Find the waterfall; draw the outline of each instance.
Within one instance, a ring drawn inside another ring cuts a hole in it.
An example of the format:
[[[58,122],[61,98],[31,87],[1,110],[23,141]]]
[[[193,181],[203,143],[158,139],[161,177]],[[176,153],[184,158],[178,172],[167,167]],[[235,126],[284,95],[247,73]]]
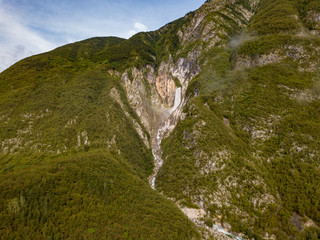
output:
[[[169,117],[168,115],[168,118],[162,122],[159,126],[156,136],[153,137],[151,145],[152,145],[152,152],[154,157],[155,165],[154,172],[149,178],[149,182],[152,188],[155,189],[155,182],[157,174],[163,162],[162,159],[162,153],[161,144],[162,138],[165,132],[167,131],[168,127],[166,123],[166,122]],[[181,103],[181,87],[176,89],[175,96],[174,105],[169,111],[170,115],[178,108]]]
[[[160,124],[156,134],[152,139],[152,153],[154,157],[154,159],[155,165],[153,174],[149,177],[149,183],[151,187],[151,188],[155,190],[155,183],[158,172],[163,163],[162,156],[161,142],[165,132],[168,130],[168,126],[167,121],[171,114],[180,106],[182,97],[181,94],[181,88],[177,88],[175,94],[174,104],[173,106],[169,111],[170,114],[167,119],[166,119]],[[231,233],[222,228],[221,226],[213,224],[211,230],[220,232],[221,233],[228,237],[238,240],[243,240],[242,238]],[[193,221],[192,217],[189,219]]]
[[[239,240],[243,240],[241,237],[237,236],[236,236],[233,234],[228,232],[221,227],[221,226],[213,224],[213,229],[215,229],[219,232],[222,233],[227,236],[231,237],[233,239]]]
[[[180,87],[176,89],[175,96],[174,105],[170,110],[170,114],[174,112],[179,106],[181,102],[181,87]]]

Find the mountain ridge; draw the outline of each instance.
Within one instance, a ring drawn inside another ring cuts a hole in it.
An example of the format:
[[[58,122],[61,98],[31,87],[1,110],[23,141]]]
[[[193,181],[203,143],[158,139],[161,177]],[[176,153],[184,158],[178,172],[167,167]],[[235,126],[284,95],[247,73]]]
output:
[[[319,86],[320,47],[319,26],[320,6],[317,1],[275,0],[255,1],[211,0],[195,11],[153,32],[139,33],[127,40],[116,38],[94,38],[61,47],[50,52],[25,59],[0,74],[0,143],[1,201],[1,235],[10,238],[22,238],[27,229],[33,229],[30,238],[137,239],[229,239],[220,229],[246,239],[317,239],[320,235],[320,194],[316,187],[320,184],[319,167],[319,111],[320,107]],[[169,112],[175,101],[177,89],[181,89],[181,102],[174,112]],[[62,226],[60,222],[72,218],[72,225]],[[105,200],[112,189],[110,199],[117,199],[112,203]],[[74,201],[79,208],[68,209]],[[50,207],[54,208],[60,217],[56,218]],[[108,217],[99,216],[98,211],[104,211]],[[71,184],[72,189],[64,188],[63,183]],[[83,207],[82,198],[86,200],[89,207]],[[147,179],[157,189],[151,190]],[[87,213],[92,213],[90,220],[85,218]],[[60,193],[65,202],[57,200]],[[83,230],[76,226],[78,219]],[[47,166],[38,173],[37,168]],[[97,221],[104,221],[104,225],[99,225]],[[175,212],[175,219],[169,211]]]

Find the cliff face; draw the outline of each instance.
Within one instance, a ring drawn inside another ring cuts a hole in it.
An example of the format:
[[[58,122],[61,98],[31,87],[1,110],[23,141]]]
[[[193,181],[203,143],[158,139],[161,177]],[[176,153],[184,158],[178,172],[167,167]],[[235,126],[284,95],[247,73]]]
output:
[[[190,13],[180,20],[183,23],[172,23],[173,27],[168,25],[158,30],[159,34],[166,36],[169,32],[178,37],[179,47],[172,52],[164,47],[167,56],[161,59],[160,65],[156,68],[151,65],[147,65],[141,69],[133,68],[127,69],[122,76],[122,81],[126,91],[127,97],[131,106],[136,112],[142,122],[151,134],[154,130],[151,126],[158,126],[163,114],[165,119],[168,109],[173,106],[175,92],[178,87],[182,86],[182,97],[184,101],[189,82],[201,71],[199,57],[205,52],[216,45],[227,44],[222,40],[229,36],[228,31],[238,31],[247,25],[257,6],[258,1],[251,1],[249,6],[245,6],[235,1],[209,1],[194,13]]]
[[[97,203],[101,196],[118,196],[100,204],[104,210],[118,201],[129,206],[123,219],[137,219],[138,224],[148,226],[154,224],[138,221],[149,218],[133,209],[145,209],[138,203],[142,198],[146,205],[154,207],[155,211],[146,210],[146,216],[151,216],[159,221],[158,228],[148,228],[143,232],[156,239],[191,239],[199,237],[198,230],[202,239],[227,239],[227,235],[247,239],[278,239],[319,237],[320,212],[319,175],[319,130],[320,88],[319,69],[320,49],[319,22],[320,6],[318,1],[276,0],[210,0],[198,10],[153,32],[140,33],[127,40],[110,38],[89,40],[66,46],[51,52],[24,60],[0,75],[0,137],[2,190],[7,195],[0,199],[9,210],[5,215],[7,220],[15,214],[36,218],[36,213],[45,216],[38,224],[43,228],[47,225],[46,208],[34,209],[30,192],[22,191],[23,186],[15,185],[13,192],[5,190],[10,181],[41,163],[50,161],[48,174],[41,177],[48,180],[53,164],[58,174],[68,156],[77,156],[66,170],[72,172],[77,158],[81,158],[85,167],[83,174],[85,181],[82,186],[93,186]],[[124,238],[146,238],[143,234],[134,230],[136,225],[110,215],[110,221]],[[89,158],[101,159],[102,154],[107,162],[102,167],[115,166],[103,176],[104,182],[101,186],[100,176],[91,176],[100,169],[89,169],[85,163]],[[41,192],[37,199],[44,207],[47,194]],[[112,173],[121,166],[122,179]],[[98,238],[109,229],[100,229],[94,237]],[[165,209],[171,209],[177,216],[177,222]],[[44,180],[43,187],[50,190],[52,186]],[[74,188],[76,197],[85,190]],[[37,189],[32,184],[24,188]],[[181,226],[180,222],[186,222],[187,227]],[[191,224],[181,213],[189,217]],[[54,205],[62,211],[64,207]],[[59,157],[57,163],[51,160]],[[161,235],[161,229],[168,229]],[[130,193],[123,191],[129,187]],[[170,222],[170,229],[165,225]]]
[[[300,3],[286,2],[275,8],[276,1],[260,3],[256,1],[248,2],[244,5],[236,1],[210,1],[194,13],[186,15],[184,24],[175,30],[181,45],[175,54],[162,61],[158,69],[153,69],[157,76],[148,81],[151,92],[156,93],[159,101],[151,101],[156,108],[165,113],[156,128],[151,138],[156,165],[154,174],[149,178],[152,186],[174,200],[189,218],[202,228],[205,236],[223,237],[216,228],[207,228],[207,221],[211,221],[223,227],[227,231],[246,229],[248,235],[256,238],[281,239],[293,221],[284,221],[282,231],[273,230],[272,224],[260,228],[262,216],[277,226],[273,211],[280,208],[285,211],[288,219],[294,219],[293,209],[297,211],[298,202],[304,201],[305,207],[309,200],[290,201],[293,208],[281,208],[279,202],[285,201],[296,194],[277,190],[282,184],[275,183],[267,177],[279,173],[282,167],[273,161],[286,161],[286,148],[292,157],[302,158],[302,151],[318,167],[318,153],[312,146],[308,147],[297,140],[305,135],[296,132],[294,140],[288,140],[289,135],[278,129],[290,122],[291,114],[287,114],[285,108],[298,111],[300,103],[307,104],[311,109],[319,104],[317,95],[313,93],[318,81],[317,72],[319,64],[318,50],[317,24],[308,25],[310,18],[303,19],[303,15],[311,16],[298,8]],[[168,116],[168,107],[172,106],[174,93],[178,86],[173,78],[177,78],[182,87],[182,101],[178,108]],[[286,13],[291,21],[283,20],[283,26],[278,21],[279,12]],[[304,188],[305,181],[300,181],[303,175],[296,175],[292,181]],[[304,216],[316,225],[313,213],[309,212]],[[291,142],[285,148],[281,141],[276,143],[280,139]],[[295,234],[303,236],[304,232],[298,227]],[[276,154],[266,153],[271,149],[278,149]],[[270,168],[269,164],[276,164],[275,169]],[[315,139],[313,134],[307,138]],[[298,131],[294,126],[291,131]],[[282,108],[277,104],[283,102]],[[308,168],[306,163],[302,168]],[[316,172],[317,167],[311,171]]]
[[[305,232],[292,222],[299,207],[312,206],[312,198],[306,197],[312,184],[304,178],[302,173],[311,167],[311,172],[316,173],[319,162],[319,152],[313,147],[318,144],[318,140],[311,130],[316,124],[316,119],[304,111],[319,106],[319,98],[314,92],[319,80],[318,73],[319,59],[318,55],[319,37],[316,32],[317,24],[309,24],[308,16],[311,6],[320,6],[313,1],[306,3],[290,1],[272,1],[252,2],[245,7],[237,5],[237,1],[223,2],[210,1],[194,15],[200,18],[191,22],[189,30],[204,22],[203,29],[211,27],[210,31],[195,30],[190,34],[179,33],[183,42],[196,42],[198,37],[203,40],[197,46],[201,53],[198,58],[201,71],[190,84],[184,99],[187,99],[182,112],[178,113],[180,121],[171,134],[162,141],[163,155],[163,164],[159,171],[156,183],[156,188],[175,200],[189,217],[199,226],[205,227],[207,221],[212,221],[227,230],[246,229],[247,235],[255,238],[276,239],[285,239],[290,227],[294,227],[295,235],[304,238],[309,230],[304,224],[310,220],[301,223]],[[281,220],[274,214],[280,210],[285,215],[281,230],[275,230]],[[305,219],[312,219],[314,226],[317,218],[313,212],[303,212]],[[300,173],[288,178],[289,168],[293,171],[299,165]],[[305,124],[308,120],[304,117],[294,120],[296,114],[310,117],[311,125]],[[298,184],[303,196],[296,192],[293,184]],[[302,143],[307,139],[317,142],[311,145]],[[218,237],[212,229],[206,230]],[[205,32],[212,32],[212,39]],[[289,92],[301,94],[301,98]],[[249,6],[257,8],[255,13]],[[200,45],[208,39],[208,44]],[[202,15],[207,10],[211,13]],[[291,169],[287,164],[294,164]],[[228,37],[221,37],[221,33]],[[293,195],[298,198],[292,200]],[[313,191],[312,195],[318,195]]]

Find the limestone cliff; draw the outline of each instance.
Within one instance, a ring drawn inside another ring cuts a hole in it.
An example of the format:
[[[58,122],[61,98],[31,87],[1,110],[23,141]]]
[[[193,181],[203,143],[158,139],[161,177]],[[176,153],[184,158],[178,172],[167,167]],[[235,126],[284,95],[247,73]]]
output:
[[[320,183],[319,168],[320,150],[320,75],[319,0],[209,0],[197,10],[153,32],[139,33],[129,39],[97,38],[65,46],[51,52],[24,60],[0,74],[0,171],[1,183],[0,212],[9,224],[8,233],[14,232],[17,225],[11,223],[39,222],[39,235],[50,233],[53,225],[46,220],[55,215],[47,215],[52,191],[56,186],[56,178],[64,186],[70,183],[72,194],[65,188],[62,205],[67,207],[65,216],[74,216],[65,203],[76,203],[70,197],[78,196],[79,210],[83,209],[82,195],[85,190],[88,206],[102,206],[101,219],[106,221],[103,231],[98,230],[99,223],[85,231],[100,239],[107,231],[115,229],[115,238],[192,239],[197,239],[196,226],[203,239],[290,239],[320,239],[320,193],[318,187]],[[18,181],[24,173],[31,174],[26,183]],[[43,194],[33,201],[33,192]],[[91,160],[96,158],[96,167],[92,168]],[[30,189],[34,181],[41,186]],[[47,174],[42,175],[37,169],[45,170]],[[69,163],[69,156],[78,155]],[[79,191],[78,181],[84,181]],[[88,227],[86,218],[82,226]],[[1,234],[8,231],[0,228]],[[83,161],[83,168],[77,165]],[[33,173],[40,174],[34,179]],[[112,214],[109,219],[104,214]],[[11,184],[15,190],[11,193]]]

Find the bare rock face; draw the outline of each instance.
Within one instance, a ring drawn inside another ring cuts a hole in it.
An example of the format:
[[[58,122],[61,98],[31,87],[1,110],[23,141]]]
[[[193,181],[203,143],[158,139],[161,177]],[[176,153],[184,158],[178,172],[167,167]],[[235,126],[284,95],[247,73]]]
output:
[[[235,61],[235,68],[239,68],[246,67],[250,68],[252,67],[263,66],[268,64],[281,62],[284,58],[284,56],[281,56],[279,52],[275,52],[267,54],[266,54],[259,56],[252,57],[248,56],[237,56],[236,60]]]
[[[119,93],[116,88],[112,88],[110,92],[110,96],[119,104],[121,108],[124,112],[126,116],[133,124],[140,137],[143,141],[147,148],[150,148],[150,146],[147,135],[145,133],[140,125],[128,112],[125,108],[125,106],[122,101]],[[115,141],[116,140],[111,140],[111,143],[114,143]],[[110,143],[109,144],[110,146]]]
[[[151,65],[147,65],[146,68],[145,73],[144,75],[146,79],[149,86],[151,86],[155,85],[156,78],[157,78],[155,70]],[[161,106],[162,104],[162,100],[159,94],[158,93],[157,89],[155,87],[151,87],[153,88],[150,88],[150,101],[152,106]]]
[[[309,49],[299,45],[284,45],[281,50],[278,49],[266,54],[259,55],[257,54],[253,56],[245,55],[238,55],[234,58],[233,62],[236,69],[243,68],[243,67],[250,68],[262,66],[269,64],[279,63],[286,59],[289,59],[298,63],[299,67],[299,71],[304,72],[313,72],[317,70],[320,65],[319,56],[319,47],[314,47],[311,45]],[[310,56],[318,56],[314,59],[311,59]]]
[[[175,98],[175,94],[178,87],[176,82],[179,82],[182,87],[182,102],[184,102],[184,96],[189,83],[200,71],[197,61],[201,52],[199,49],[188,54],[187,58],[179,58],[174,64],[171,56],[169,56],[167,61],[163,61],[157,71],[153,66],[148,65],[140,69],[134,68],[126,70],[122,75],[122,84],[125,90],[128,101],[130,105],[134,110],[144,126],[151,135],[156,135],[159,126],[169,115],[169,111],[173,106]],[[183,110],[181,106],[174,112],[177,112],[168,124],[171,128],[177,122],[179,113]]]
[[[134,68],[126,70],[122,75],[122,86],[124,87],[130,107],[134,110],[139,118],[141,123],[149,133],[151,137],[149,144],[146,143],[146,137],[144,136],[138,123],[134,125],[139,134],[148,147],[151,146],[155,164],[154,171],[149,177],[149,181],[152,188],[155,188],[155,182],[157,174],[162,164],[162,157],[161,140],[165,137],[173,130],[181,116],[182,110],[186,103],[185,95],[189,82],[200,72],[200,68],[198,64],[198,58],[201,53],[199,49],[188,54],[187,58],[181,57],[174,63],[170,54],[167,60],[162,61],[157,71],[153,66],[148,65],[140,69]]]
[[[124,87],[128,101],[130,105],[135,111],[141,122],[147,130],[149,132],[151,132],[152,123],[155,121],[156,117],[154,112],[147,99],[147,94],[146,87],[143,81],[144,77],[143,70],[139,70],[135,68],[128,70],[122,75],[122,84]],[[132,79],[130,79],[128,71],[132,72]]]
[[[314,11],[310,11],[312,12],[309,12],[307,18],[309,23],[310,22],[314,27],[314,31],[312,32],[316,35],[319,35],[320,33],[320,12]]]
[[[252,16],[260,0],[250,0],[250,8],[245,8],[240,4],[236,4],[235,0],[212,0],[203,5],[200,9],[193,13],[186,14],[185,18],[190,20],[180,27],[176,33],[179,39],[181,49],[178,50],[177,54],[187,51],[186,56],[180,56],[175,62],[170,52],[168,58],[163,60],[157,70],[149,64],[140,69],[134,68],[126,70],[122,77],[122,83],[126,91],[127,97],[131,107],[135,110],[142,123],[151,135],[155,134],[159,124],[168,118],[168,110],[173,106],[176,89],[180,86],[177,86],[177,81],[181,83],[182,103],[178,109],[172,113],[166,123],[168,129],[172,129],[181,115],[182,109],[186,102],[185,95],[189,82],[201,71],[198,63],[198,59],[202,52],[218,43],[224,38],[228,36],[226,31],[224,25],[231,25],[222,19],[213,22],[211,13],[217,13],[214,18],[219,18],[220,14],[226,15],[231,19],[238,19],[241,15],[241,20],[235,22],[240,28],[246,25]],[[186,51],[189,46],[197,41],[203,42]],[[229,9],[231,5],[237,7],[233,12]],[[159,30],[159,32],[165,31],[168,27],[168,25]],[[264,60],[268,62],[268,58]]]
[[[201,47],[189,53],[187,58],[179,58],[176,64],[171,66],[169,70],[171,74],[175,77],[177,77],[182,85],[186,85],[192,79],[200,72],[200,68],[198,64],[197,65],[197,60],[202,51]]]
[[[192,43],[200,39],[206,42],[210,43],[209,46],[210,48],[220,41],[225,36],[227,36],[227,33],[224,28],[223,25],[229,24],[222,18],[215,15],[215,21],[209,13],[217,13],[222,14],[229,17],[241,28],[248,22],[254,14],[255,10],[258,6],[259,0],[253,0],[249,1],[251,9],[246,9],[240,4],[236,4],[236,0],[211,0],[202,6],[194,15],[190,23],[184,26],[178,31],[178,35],[182,44],[188,43]],[[236,9],[232,11],[228,11],[229,5],[235,7],[236,5]]]
[[[164,103],[168,105],[168,106],[172,106],[173,104],[176,87],[175,83],[173,79],[172,75],[169,71],[169,64],[164,63],[166,62],[162,62],[159,69],[159,73],[157,77],[156,78],[156,89],[161,98],[163,104]]]

